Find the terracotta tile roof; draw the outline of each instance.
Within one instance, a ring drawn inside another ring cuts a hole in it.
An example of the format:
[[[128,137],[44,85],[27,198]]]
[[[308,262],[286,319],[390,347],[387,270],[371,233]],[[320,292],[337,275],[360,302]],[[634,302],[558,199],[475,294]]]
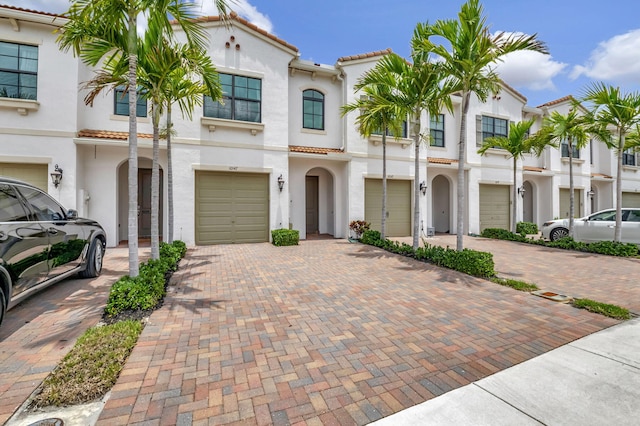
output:
[[[541,172],[545,171],[545,169],[540,167],[528,166],[524,166],[523,169],[525,171]]]
[[[343,151],[339,149],[333,148],[308,147],[304,146],[289,146],[290,153],[291,152],[308,153],[313,154],[317,154],[326,155],[330,153],[343,153]]]
[[[456,159],[440,158],[432,157],[428,157],[427,159],[429,163],[442,164],[451,164],[456,163],[459,161]]]
[[[391,47],[386,49],[372,52],[355,55],[340,57],[337,62],[345,62],[354,60],[371,58],[388,54],[392,53]]]
[[[275,36],[260,28],[254,24],[251,23],[245,19],[240,17],[236,12],[232,12],[229,14],[229,18],[238,22],[248,27],[266,37],[298,53],[298,48]],[[209,16],[207,17],[202,17],[197,19],[197,21],[202,22],[217,22],[221,21],[221,16]]]
[[[78,132],[78,137],[83,138],[109,139],[116,140],[128,140],[128,132],[109,131],[105,130],[99,130],[83,129]],[[138,138],[152,139],[154,135],[143,133],[138,133]]]
[[[575,99],[572,95],[568,95],[561,98],[548,102],[538,106],[538,108],[556,105],[567,101],[575,100]]]
[[[48,16],[57,17],[64,17],[64,15],[57,14],[46,12],[29,9],[14,6],[6,5],[0,5],[0,8],[16,10],[17,11],[32,13]]]
[[[600,177],[609,179],[613,179],[613,177],[605,174],[597,173],[593,173],[592,172],[591,177]]]

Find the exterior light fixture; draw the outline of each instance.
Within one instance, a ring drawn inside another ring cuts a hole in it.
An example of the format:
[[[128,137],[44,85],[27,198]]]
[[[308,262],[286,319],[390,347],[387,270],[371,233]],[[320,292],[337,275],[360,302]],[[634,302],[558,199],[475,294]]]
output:
[[[282,175],[282,173],[277,179],[278,189],[279,187],[280,192],[282,192],[284,185],[285,181]]]
[[[526,190],[524,186],[525,185],[521,185],[518,189],[517,191],[519,195],[523,198],[524,198]]]
[[[54,171],[50,173],[51,178],[54,186],[56,189],[59,186],[63,176],[63,169],[61,169],[56,163]]]
[[[426,195],[427,186],[425,181],[421,181],[419,185],[419,190],[421,191],[422,195]]]
[[[595,194],[595,190],[594,192],[592,188],[591,187],[587,193],[587,195],[588,195],[590,199],[594,199],[593,198]]]

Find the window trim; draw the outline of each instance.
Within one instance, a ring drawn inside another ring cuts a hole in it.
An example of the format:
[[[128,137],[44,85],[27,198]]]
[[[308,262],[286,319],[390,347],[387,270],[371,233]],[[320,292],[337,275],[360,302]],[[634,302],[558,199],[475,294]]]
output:
[[[257,123],[262,123],[262,114],[263,110],[262,106],[263,100],[263,79],[253,76],[232,73],[224,72],[219,72],[219,76],[231,76],[231,95],[223,95],[223,101],[230,104],[231,118],[221,117],[206,115],[207,105],[210,101],[212,107],[222,106],[219,101],[215,101],[210,97],[205,95],[203,99],[203,104],[202,117],[205,119],[221,120],[256,124]],[[243,98],[235,95],[236,87],[236,78],[244,78],[259,81],[259,100],[248,98]],[[255,121],[243,120],[236,118],[236,101],[243,101],[259,105],[258,119]],[[227,126],[231,128],[236,126]]]
[[[433,120],[436,116],[431,116],[429,121],[430,129],[430,147],[442,148],[446,148],[445,137],[445,114],[439,113],[441,114],[437,114],[437,119],[435,121],[435,126],[438,126],[438,124],[441,124],[442,128],[434,128],[434,120]],[[442,135],[442,145],[435,144],[437,138],[434,137],[434,132],[440,132]],[[442,119],[440,123],[440,118]]]
[[[326,95],[319,90],[313,88],[302,90],[302,128],[308,130],[325,131],[325,99]],[[315,124],[315,119],[318,115],[313,112],[313,111],[309,113],[305,111],[306,101],[312,102],[315,107],[315,103],[320,103],[322,109],[320,117],[321,119],[321,127],[307,127],[305,124],[305,116],[309,115],[314,118],[314,122]],[[306,95],[307,92],[312,92],[321,96],[321,99],[316,98],[312,97]]]
[[[568,141],[565,140],[567,139],[563,139],[560,144],[560,154],[561,158],[565,158],[568,159],[569,157],[568,152]],[[573,160],[581,160],[580,152],[581,150],[575,146],[573,147],[574,153],[572,157]],[[567,153],[567,155],[564,155],[564,154],[565,149]]]
[[[38,77],[40,49],[38,45],[23,43],[25,42],[17,42],[4,40],[0,40],[0,43],[17,46],[18,50],[17,56],[2,55],[5,57],[17,58],[17,68],[0,68],[0,71],[13,74],[18,76],[18,82],[16,87],[17,91],[17,97],[5,96],[0,97],[0,99],[23,100],[34,102],[37,102],[38,96]],[[20,69],[20,65],[21,59],[34,60],[30,58],[24,58],[20,56],[20,51],[22,47],[26,47],[35,49],[36,55],[35,59],[36,71],[32,71]],[[35,87],[32,87],[35,91],[35,98],[22,97],[20,87],[31,87],[30,86],[21,85],[22,75],[35,77]]]
[[[129,117],[129,93],[124,86],[119,86],[113,89],[114,93],[114,104],[113,115],[119,117]],[[136,117],[141,118],[146,118],[149,116],[148,111],[148,99],[144,96],[139,95],[145,93],[140,87],[137,92],[136,107]],[[127,114],[119,114],[117,109],[118,105],[122,105],[123,104],[127,106]],[[140,109],[143,105],[140,103],[144,101],[144,106],[145,116],[139,115]],[[119,102],[118,98],[123,98],[123,93],[126,93],[126,103],[121,100]]]

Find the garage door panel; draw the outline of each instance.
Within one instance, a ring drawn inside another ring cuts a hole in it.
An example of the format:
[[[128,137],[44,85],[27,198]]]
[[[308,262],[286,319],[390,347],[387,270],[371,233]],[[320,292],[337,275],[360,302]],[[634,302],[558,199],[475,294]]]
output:
[[[21,180],[34,185],[46,192],[48,189],[48,168],[46,164],[33,164],[11,163],[0,163],[0,176],[6,176]]]
[[[640,193],[623,192],[622,195],[622,207],[640,208]]]
[[[214,244],[260,242],[268,241],[269,222],[268,175],[264,174],[209,172],[196,172],[196,244]]]
[[[405,180],[387,180],[387,209],[386,232],[387,236],[396,237],[411,236],[411,181]],[[371,224],[371,228],[379,231],[381,226],[382,202],[382,179],[365,179],[365,220]]]
[[[510,216],[509,209],[510,198],[509,193],[510,187],[506,185],[488,185],[482,184],[479,186],[480,194],[480,231],[489,228],[494,228],[509,229]]]

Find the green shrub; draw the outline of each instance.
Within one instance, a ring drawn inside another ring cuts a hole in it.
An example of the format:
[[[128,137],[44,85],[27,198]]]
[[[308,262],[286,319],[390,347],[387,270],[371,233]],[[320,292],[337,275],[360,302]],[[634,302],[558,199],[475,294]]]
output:
[[[490,253],[466,249],[459,252],[454,249],[445,248],[438,246],[432,246],[427,244],[414,250],[411,245],[388,240],[389,239],[381,240],[380,232],[373,230],[367,230],[363,234],[360,242],[379,247],[391,252],[407,256],[411,256],[418,260],[424,261],[428,261],[437,265],[462,272],[471,275],[481,277],[491,277],[495,275],[493,255]]]
[[[272,237],[272,241],[273,245],[278,246],[284,246],[299,245],[299,230],[291,230],[282,228],[280,229],[276,229],[271,231]]]
[[[537,224],[530,222],[518,222],[516,225],[516,233],[519,234],[524,237],[525,236],[529,234],[536,234],[539,232]]]
[[[601,241],[599,242],[589,243],[586,248],[589,252],[608,255],[625,257],[636,256],[640,253],[637,244],[628,243],[624,243],[611,241]]]
[[[513,233],[507,230],[499,228],[486,228],[481,232],[480,236],[483,237],[488,238],[505,240],[523,242],[528,242],[527,238],[521,235]]]
[[[535,284],[522,281],[518,280],[498,278],[493,278],[491,281],[501,285],[510,287],[517,290],[522,291],[529,292],[539,290],[539,288]]]
[[[105,309],[105,315],[112,317],[122,312],[130,310],[147,310],[155,308],[166,294],[167,275],[176,270],[178,262],[186,252],[186,245],[181,241],[175,241],[171,244],[165,243],[160,243],[160,259],[151,259],[140,265],[138,276],[134,278],[127,276],[122,277],[112,285]]]

